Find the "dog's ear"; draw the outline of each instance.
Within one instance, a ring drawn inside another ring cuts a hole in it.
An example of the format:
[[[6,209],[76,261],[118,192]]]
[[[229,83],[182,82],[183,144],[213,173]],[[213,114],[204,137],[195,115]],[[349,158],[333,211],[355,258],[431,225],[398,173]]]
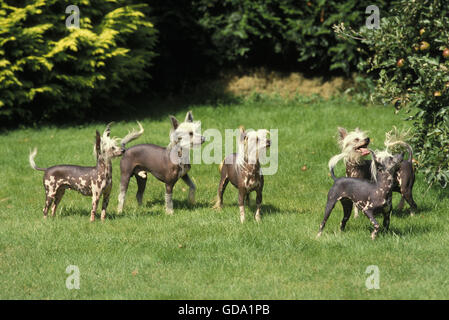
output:
[[[178,128],[179,124],[178,120],[173,116],[171,115],[169,116],[172,124],[173,129],[176,130]]]
[[[184,122],[193,122],[193,116],[192,111],[188,111],[186,114],[186,116]]]
[[[242,143],[243,143],[246,136],[246,134],[244,126],[240,126],[239,129],[240,134],[239,137],[239,142]]]
[[[347,135],[347,131],[346,129],[342,127],[338,127],[338,132],[341,140],[343,140]]]
[[[111,136],[110,135],[111,128],[110,130],[111,125],[115,122],[111,122],[109,123],[108,123],[104,132],[104,135],[107,137]]]
[[[98,130],[96,130],[96,141],[95,148],[97,156],[100,154],[100,148],[101,138],[100,134]]]

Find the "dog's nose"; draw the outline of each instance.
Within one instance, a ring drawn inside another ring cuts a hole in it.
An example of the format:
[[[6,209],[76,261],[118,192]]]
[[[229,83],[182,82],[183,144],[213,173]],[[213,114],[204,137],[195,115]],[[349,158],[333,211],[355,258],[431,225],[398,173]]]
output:
[[[366,143],[369,144],[370,142],[370,138],[369,137],[365,139]]]
[[[271,140],[269,139],[267,139],[267,145],[266,143],[267,147],[269,147],[271,146]]]
[[[201,136],[201,143],[204,143],[206,140],[207,139],[203,136]]]
[[[121,147],[121,152],[122,154],[125,153],[126,149],[123,147],[122,149]]]

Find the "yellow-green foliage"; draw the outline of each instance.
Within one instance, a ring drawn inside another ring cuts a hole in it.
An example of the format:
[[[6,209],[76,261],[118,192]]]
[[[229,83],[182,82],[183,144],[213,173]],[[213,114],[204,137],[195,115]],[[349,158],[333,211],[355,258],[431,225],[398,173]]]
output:
[[[81,1],[61,0],[8,1],[0,0],[0,117],[17,116],[22,119],[50,116],[63,109],[79,115],[87,108],[96,107],[95,102],[107,97],[111,100],[118,101],[127,93],[139,91],[150,76],[145,70],[156,55],[153,50],[156,42],[156,31],[153,25],[144,14],[145,4],[135,5],[129,1],[107,0],[85,0]],[[80,10],[80,28],[66,27],[66,7],[70,5],[77,5]]]

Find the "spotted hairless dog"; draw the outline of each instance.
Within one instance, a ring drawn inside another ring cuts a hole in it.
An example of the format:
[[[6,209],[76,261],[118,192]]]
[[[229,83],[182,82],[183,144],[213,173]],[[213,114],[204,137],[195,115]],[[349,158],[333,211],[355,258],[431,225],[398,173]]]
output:
[[[328,193],[328,198],[323,219],[317,237],[321,235],[327,221],[337,201],[341,202],[343,207],[344,215],[340,228],[343,231],[350,216],[353,203],[369,218],[374,227],[371,237],[374,241],[379,229],[379,225],[374,216],[377,213],[382,213],[384,217],[383,223],[385,230],[389,227],[392,204],[392,191],[394,183],[394,173],[400,165],[403,159],[403,154],[392,155],[385,151],[379,152],[377,155],[370,150],[375,168],[372,168],[372,173],[376,178],[374,183],[368,180],[348,177],[336,178],[334,174],[332,163],[332,158],[329,163],[329,167],[334,183]]]
[[[249,194],[253,191],[257,192],[256,201],[257,209],[255,215],[256,221],[260,221],[261,206],[262,200],[262,193],[264,185],[264,178],[262,174],[259,159],[260,153],[265,149],[270,147],[270,140],[266,137],[269,131],[262,129],[255,131],[250,131],[246,132],[243,127],[240,127],[240,134],[238,142],[238,152],[228,155],[223,161],[219,168],[221,178],[219,183],[217,200],[213,208],[220,209],[223,204],[223,195],[227,185],[230,181],[238,190],[238,203],[240,211],[240,220],[242,224],[245,219],[244,203],[245,199],[249,202]]]
[[[64,194],[66,189],[70,189],[75,190],[86,196],[92,196],[92,207],[90,221],[94,221],[97,207],[101,196],[103,195],[103,199],[101,215],[101,220],[105,219],[110,194],[112,186],[112,158],[119,157],[124,151],[125,144],[137,138],[144,132],[139,123],[141,131],[137,132],[133,131],[123,138],[121,147],[118,144],[117,139],[110,137],[110,123],[104,132],[102,137],[96,130],[96,138],[95,149],[97,160],[96,166],[88,167],[73,165],[58,165],[47,168],[40,168],[36,166],[34,159],[37,153],[37,149],[34,149],[29,156],[29,161],[32,168],[44,172],[43,182],[46,194],[46,199],[43,211],[45,219],[51,205],[51,215],[54,216],[56,209]]]

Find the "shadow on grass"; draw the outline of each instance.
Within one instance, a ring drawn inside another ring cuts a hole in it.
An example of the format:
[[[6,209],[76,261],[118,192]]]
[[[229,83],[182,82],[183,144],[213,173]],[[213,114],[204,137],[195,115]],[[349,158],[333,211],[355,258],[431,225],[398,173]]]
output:
[[[86,217],[90,217],[91,213],[91,208],[87,209],[74,207],[65,207],[63,206],[59,209],[58,209],[56,214],[54,215],[57,216],[64,217],[73,216]],[[97,214],[96,217],[98,216],[99,218],[99,213],[97,210]],[[100,212],[101,214],[101,209]]]
[[[383,227],[382,222],[378,220],[381,226],[377,235],[377,237],[382,236],[386,236],[391,237],[396,236],[400,237],[409,235],[412,236],[427,234],[435,231],[432,226],[426,225],[415,225],[402,227],[400,228],[396,227],[390,223],[389,229],[387,230]],[[346,226],[344,233],[349,232],[351,228],[354,231],[359,231],[366,232],[367,236],[370,236],[374,229],[372,225],[360,225],[359,226],[353,225],[349,230]]]
[[[296,207],[294,208],[282,209],[282,210],[278,207],[270,203],[262,203],[261,208],[261,214],[264,215],[290,214],[305,214],[308,210],[304,208],[300,208]],[[251,198],[249,207],[245,201],[245,211],[248,213],[255,213],[257,209],[256,201]],[[231,202],[223,204],[223,208],[228,208],[235,207],[238,211],[238,204],[236,200],[234,203]],[[208,204],[211,209],[214,204]]]
[[[179,200],[173,199],[173,204],[174,210],[179,209],[192,209],[190,210],[197,209],[208,208],[212,208],[212,205],[206,201],[197,201],[193,204],[190,203],[187,199],[185,200]],[[165,205],[165,201],[166,200],[158,198],[160,199],[153,199],[146,202],[145,206],[146,208],[150,208],[156,205],[164,207]]]
[[[395,209],[392,210],[392,214],[391,215],[398,218],[407,218],[412,217],[411,213],[411,209],[410,207],[406,207],[401,210]],[[427,212],[433,211],[432,210],[429,206],[423,205],[425,206],[418,206],[418,208],[412,213],[416,216],[417,215],[425,214]]]
[[[112,220],[131,217],[140,216],[159,215],[164,212],[158,210],[141,212],[135,211],[137,210],[131,209],[134,211],[124,209],[123,213],[117,213],[116,208],[111,207],[107,209],[106,216],[106,220]],[[64,217],[85,217],[90,219],[91,212],[90,209],[79,208],[73,207],[65,207],[67,208],[61,207],[63,208],[59,209],[55,216]],[[101,220],[101,206],[97,211],[95,215],[95,220]]]
[[[437,194],[437,196],[436,196],[438,200],[444,200],[449,198],[449,188],[444,188],[446,189],[440,188],[434,188]]]
[[[15,119],[6,119],[0,118],[0,133],[5,133],[10,130],[30,127],[36,129],[46,126],[56,127],[60,129],[81,126],[93,125],[102,127],[107,123],[113,121],[133,121],[149,118],[153,120],[159,120],[167,118],[170,114],[174,114],[182,110],[186,110],[190,109],[192,105],[196,106],[201,105],[216,106],[224,104],[232,105],[242,103],[242,98],[234,95],[226,90],[226,83],[219,81],[204,81],[202,85],[184,91],[175,95],[168,93],[158,94],[145,92],[128,97],[126,99],[107,104],[97,102],[94,106],[87,110],[83,111],[86,115],[80,116],[60,112],[48,118],[34,116],[34,118],[28,121]]]
[[[400,236],[411,235],[420,235],[430,233],[436,230],[433,230],[432,226],[426,225],[415,225],[411,226],[406,226],[400,229],[390,226],[389,230],[385,232],[385,229],[381,229],[382,233],[384,234]]]

